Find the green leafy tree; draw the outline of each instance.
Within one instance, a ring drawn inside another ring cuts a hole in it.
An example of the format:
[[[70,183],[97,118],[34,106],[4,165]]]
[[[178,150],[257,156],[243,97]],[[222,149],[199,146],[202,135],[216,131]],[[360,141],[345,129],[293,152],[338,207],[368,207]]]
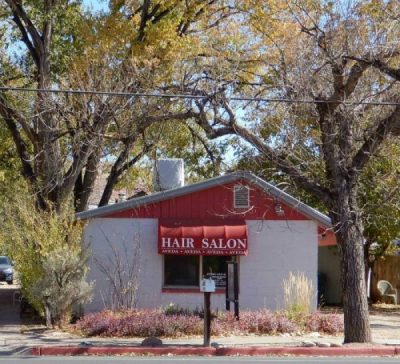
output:
[[[83,12],[80,1],[45,0],[41,2],[30,0],[6,0],[0,4],[0,21],[6,28],[0,43],[1,86],[36,88],[40,90],[27,93],[0,91],[0,117],[2,138],[18,156],[16,166],[21,170],[25,183],[22,190],[27,201],[9,205],[15,210],[9,211],[5,200],[2,207],[8,217],[1,228],[2,240],[18,264],[24,294],[38,309],[43,308],[44,298],[39,287],[52,282],[57,270],[64,262],[51,260],[66,246],[78,240],[69,238],[71,234],[75,237],[71,222],[67,224],[70,202],[73,201],[75,212],[86,209],[99,170],[104,160],[111,164],[99,205],[108,204],[113,189],[127,178],[130,170],[158,144],[165,154],[191,155],[192,164],[211,156],[204,131],[195,124],[188,127],[181,122],[194,118],[184,103],[168,99],[161,100],[136,97],[114,97],[109,95],[48,93],[41,90],[52,88],[103,90],[118,92],[164,92],[176,88],[177,80],[187,77],[187,68],[180,65],[204,52],[211,47],[200,35],[208,32],[216,36],[213,25],[229,16],[230,6],[213,1],[110,1],[110,11],[95,15]],[[56,309],[57,293],[54,289],[50,295],[51,312],[60,320],[62,315]],[[158,125],[168,121],[175,125],[166,127],[166,134],[157,136]],[[191,135],[200,144],[193,147],[178,134]],[[202,160],[202,166],[195,173],[212,172]],[[177,147],[167,147],[168,141],[177,142]],[[35,207],[29,203],[31,194],[35,201]],[[30,210],[20,210],[25,204]],[[63,223],[68,234],[62,232]],[[44,271],[55,273],[44,276]],[[7,173],[12,171],[5,166]]]
[[[110,12],[94,15],[82,12],[80,1],[64,2],[47,0],[43,2],[7,0],[1,6],[1,19],[11,27],[3,45],[4,56],[2,62],[10,68],[2,80],[5,86],[29,86],[41,89],[52,88],[99,89],[118,92],[163,92],[176,89],[176,80],[186,78],[187,70],[182,64],[212,50],[206,37],[217,36],[213,26],[230,15],[231,7],[214,1],[150,1],[110,2]],[[130,97],[120,98],[104,95],[72,95],[52,94],[39,91],[26,94],[1,92],[0,97],[0,116],[11,134],[24,176],[41,209],[59,208],[73,195],[76,211],[86,209],[102,159],[114,160],[99,205],[108,204],[112,190],[132,166],[148,153],[154,145],[146,140],[146,131],[150,126],[167,121],[176,121],[176,132],[186,132],[182,122],[194,116],[175,100],[162,100]],[[15,42],[21,47],[16,61],[6,48]]]

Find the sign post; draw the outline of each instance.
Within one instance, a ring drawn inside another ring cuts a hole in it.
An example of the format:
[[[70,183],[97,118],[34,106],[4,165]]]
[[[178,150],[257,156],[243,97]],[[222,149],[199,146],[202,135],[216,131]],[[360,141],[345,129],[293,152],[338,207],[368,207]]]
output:
[[[210,301],[210,297],[211,293],[209,292],[204,292],[204,337],[203,344],[206,348],[210,346],[211,326],[211,316]]]
[[[239,292],[238,269],[238,263],[233,261],[227,262],[226,269],[226,308],[229,312],[230,308],[230,303],[233,302],[234,304],[234,315],[237,321],[239,318]]]
[[[203,279],[200,287],[202,292],[204,292],[204,339],[203,344],[206,348],[210,346],[211,326],[211,292],[215,292],[215,283],[211,278],[207,278]]]

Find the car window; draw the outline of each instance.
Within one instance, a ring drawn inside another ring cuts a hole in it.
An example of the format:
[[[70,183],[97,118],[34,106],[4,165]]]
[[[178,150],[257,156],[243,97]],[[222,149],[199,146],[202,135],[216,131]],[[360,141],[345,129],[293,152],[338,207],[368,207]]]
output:
[[[10,264],[10,263],[7,257],[0,257],[0,264],[1,264],[5,265]]]

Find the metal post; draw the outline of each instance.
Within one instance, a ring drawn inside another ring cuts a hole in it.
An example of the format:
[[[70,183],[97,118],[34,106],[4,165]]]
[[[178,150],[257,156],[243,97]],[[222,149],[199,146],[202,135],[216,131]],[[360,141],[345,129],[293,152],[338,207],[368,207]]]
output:
[[[238,266],[237,261],[234,265],[234,313],[236,320],[239,320],[239,281]]]
[[[234,302],[234,315],[236,320],[239,320],[239,279],[237,262],[227,262],[226,269],[226,308],[229,312],[230,308],[230,302]]]
[[[204,292],[204,346],[209,348],[210,344],[211,326],[211,318],[210,301],[210,297],[211,293],[209,292]]]

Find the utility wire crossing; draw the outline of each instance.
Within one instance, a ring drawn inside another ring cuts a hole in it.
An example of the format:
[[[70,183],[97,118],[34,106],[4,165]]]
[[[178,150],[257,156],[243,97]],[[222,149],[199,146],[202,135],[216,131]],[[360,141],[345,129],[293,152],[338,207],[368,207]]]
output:
[[[212,98],[219,94],[209,95],[172,94],[156,93],[121,92],[104,91],[73,89],[50,89],[30,88],[8,87],[0,86],[0,91],[27,92],[37,92],[58,94],[95,95],[118,97],[124,97],[129,98],[134,97],[143,98],[182,99],[204,100]],[[275,98],[252,97],[240,96],[233,96],[228,99],[234,101],[259,102],[276,103],[280,103],[319,104],[336,104],[338,103],[346,105],[365,105],[388,106],[399,106],[400,102],[367,101],[347,101],[349,102],[338,100],[321,100],[317,99],[313,100],[301,99]]]

